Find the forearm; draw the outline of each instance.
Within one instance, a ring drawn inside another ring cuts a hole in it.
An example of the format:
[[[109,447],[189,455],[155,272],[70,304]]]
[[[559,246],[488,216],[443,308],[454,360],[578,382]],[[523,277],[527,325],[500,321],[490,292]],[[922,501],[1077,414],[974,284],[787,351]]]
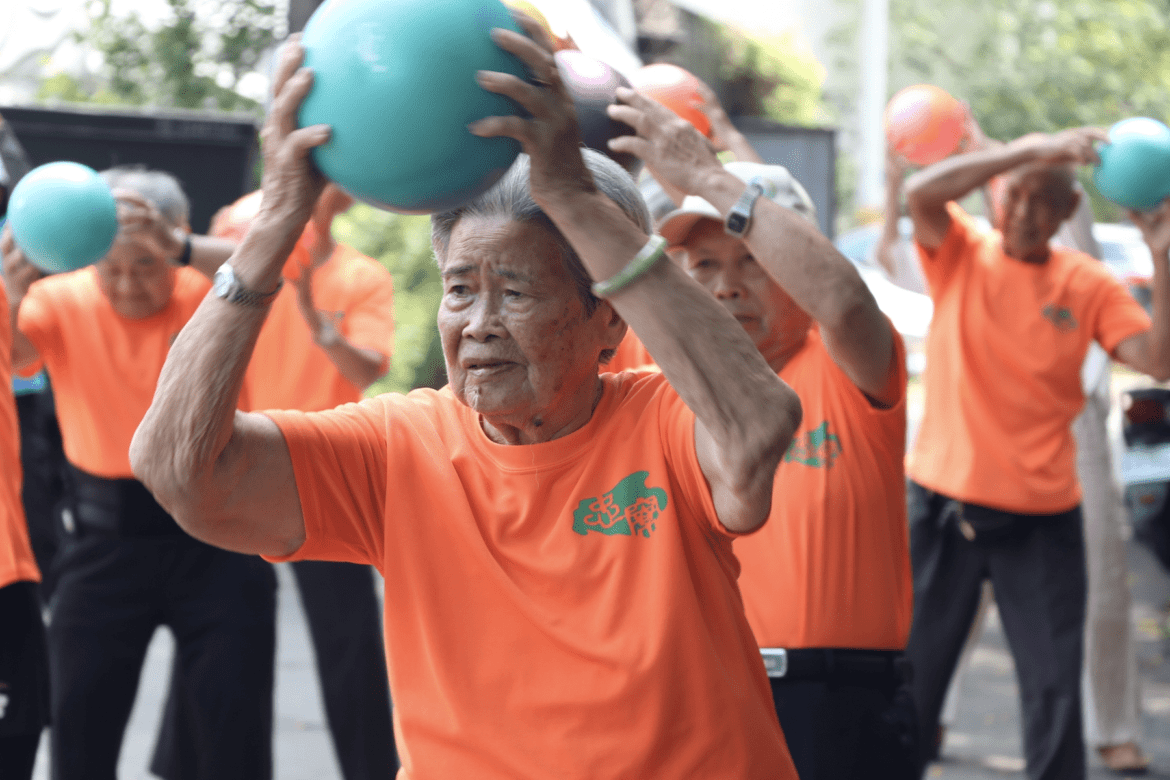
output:
[[[224,239],[208,236],[193,234],[189,236],[192,248],[190,260],[190,265],[205,276],[212,278],[219,267],[229,259],[238,246],[236,242]]]
[[[20,305],[24,296],[9,297],[8,306],[10,331],[12,335],[11,364],[13,371],[20,370],[34,363],[39,359],[39,352],[35,346],[18,327],[18,317]]]
[[[1147,365],[1139,368],[1160,381],[1170,380],[1170,259],[1166,251],[1153,252],[1153,263],[1154,271],[1151,283],[1151,304],[1152,324],[1147,336]]]
[[[361,391],[365,391],[372,384],[385,375],[388,361],[385,355],[375,350],[356,346],[332,325],[328,325],[315,339],[318,347],[324,351],[343,378]]]
[[[675,264],[663,260],[640,278],[608,298],[617,312],[634,330],[714,444],[733,493],[751,493],[765,480],[770,487],[772,474],[800,419],[800,404],[794,392],[778,379],[738,323],[713,297]],[[608,279],[622,269],[647,240],[647,236],[623,215],[613,202],[599,195],[578,198],[546,211],[576,249],[594,279]]]
[[[901,203],[902,181],[901,175],[894,176],[887,171],[887,179],[884,212],[884,219],[875,252],[876,259],[889,276],[893,277],[896,272],[897,264],[896,252],[900,242],[899,220],[901,215]]]
[[[961,199],[974,190],[985,185],[991,178],[1018,166],[1037,159],[1036,151],[1031,145],[1013,142],[954,156],[916,172],[906,182],[906,196],[912,210],[917,207],[921,209],[945,206],[948,202]]]
[[[227,455],[236,428],[238,399],[248,363],[268,308],[229,303],[209,294],[177,337],[168,354],[152,402],[132,441],[130,455],[134,473],[182,523],[186,517],[202,516],[198,508],[220,504],[233,487],[224,472],[232,464]],[[251,232],[232,261],[241,282],[251,290],[271,290],[278,284],[280,263],[275,258],[287,256],[296,234],[284,242],[278,232],[259,230]]]

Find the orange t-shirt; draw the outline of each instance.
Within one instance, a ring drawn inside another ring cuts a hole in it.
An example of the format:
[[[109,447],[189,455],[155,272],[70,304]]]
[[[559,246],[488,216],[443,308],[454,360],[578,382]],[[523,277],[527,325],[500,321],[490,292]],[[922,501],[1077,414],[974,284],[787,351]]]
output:
[[[210,282],[191,267],[177,269],[173,295],[163,311],[144,319],[129,319],[117,314],[101,291],[96,270],[90,267],[38,280],[30,288],[19,310],[18,327],[38,350],[53,385],[64,451],[69,462],[86,472],[105,478],[132,478],[128,452],[131,438],[150,404],[171,343],[194,312],[210,286]],[[35,373],[40,362],[24,370]]]
[[[632,328],[628,328],[626,334],[609,362],[599,367],[601,372],[618,373],[625,370],[633,370],[656,366],[654,360],[634,332]]]
[[[252,409],[293,409],[317,411],[360,400],[363,392],[343,377],[324,350],[315,344],[299,309],[294,285],[286,283],[277,296],[259,336],[247,374]],[[355,346],[375,350],[385,357],[384,370],[393,349],[393,278],[384,267],[350,247],[338,244],[330,259],[312,272],[313,305],[333,319],[335,327]]]
[[[749,622],[761,647],[903,649],[908,636],[912,609],[912,589],[906,521],[905,483],[902,468],[906,428],[904,347],[900,336],[893,332],[900,397],[889,409],[876,409],[832,359],[814,328],[805,345],[778,374],[801,396],[804,419],[776,473],[770,518],[758,533],[735,540],[734,548],[743,568],[739,581]]]
[[[935,310],[926,343],[925,410],[915,444],[907,459],[907,474],[922,486],[959,500],[1024,514],[1054,514],[1074,508],[1082,497],[1075,470],[1075,446],[1070,426],[1084,402],[1080,370],[1091,341],[1095,340],[1110,354],[1122,340],[1151,328],[1149,316],[1101,262],[1077,251],[1054,247],[1047,263],[1029,264],[1004,255],[998,230],[984,234],[956,204],[949,204],[952,222],[942,245],[932,253],[918,247]]]
[[[588,424],[554,441],[528,446],[498,446],[483,433],[477,414],[444,389],[378,397],[322,413],[270,412],[288,442],[305,521],[306,541],[293,557],[374,564],[385,578],[384,628],[403,778],[564,778],[796,778],[771,701],[770,689],[735,581],[738,571],[729,534],[718,521],[694,448],[694,416],[659,373],[603,374],[604,395]]]
[[[4,464],[0,471],[0,588],[18,581],[38,582],[41,578],[31,548],[22,501],[22,474],[18,418],[11,380],[12,375],[11,366],[12,337],[7,296],[0,280],[0,386],[0,464]]]

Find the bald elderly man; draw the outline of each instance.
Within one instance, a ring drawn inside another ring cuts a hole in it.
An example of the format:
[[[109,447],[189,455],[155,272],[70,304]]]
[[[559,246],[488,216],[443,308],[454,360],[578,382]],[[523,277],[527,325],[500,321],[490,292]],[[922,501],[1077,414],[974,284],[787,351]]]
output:
[[[907,652],[914,668],[913,688],[925,735],[935,733],[947,686],[977,606],[983,582],[990,579],[1018,671],[1022,701],[1024,749],[1030,779],[1079,778],[1085,775],[1080,686],[1085,612],[1085,555],[1075,445],[1071,425],[1085,401],[1080,371],[1090,344],[1096,342],[1117,360],[1160,380],[1170,377],[1170,204],[1149,215],[1133,214],[1154,254],[1153,321],[1103,265],[1083,253],[1050,246],[1050,240],[1078,206],[1073,166],[1096,162],[1095,144],[1107,139],[1101,130],[1079,127],[1054,134],[1030,134],[1004,145],[956,156],[920,171],[907,181],[907,200],[923,269],[935,308],[928,338],[924,419],[907,463],[915,610]],[[1000,174],[1007,178],[1006,197],[998,231],[983,232],[955,202]],[[932,741],[924,740],[924,759],[933,750]]]
[[[188,202],[177,180],[166,172],[119,167],[101,173],[118,198],[120,230],[109,252],[93,266],[40,279],[6,229],[0,240],[11,311],[13,367],[28,373],[45,366],[54,387],[67,466],[67,507],[62,514],[65,536],[55,565],[59,573],[48,636],[51,683],[51,750],[54,778],[113,778],[147,647],[158,625],[170,627],[187,684],[198,749],[193,775],[199,778],[263,778],[271,775],[272,692],[275,644],[275,578],[270,566],[257,558],[214,548],[187,535],[132,474],[129,457],[130,439],[148,406],[171,343],[211,286],[197,268],[209,266],[223,249],[215,240],[188,239]]]

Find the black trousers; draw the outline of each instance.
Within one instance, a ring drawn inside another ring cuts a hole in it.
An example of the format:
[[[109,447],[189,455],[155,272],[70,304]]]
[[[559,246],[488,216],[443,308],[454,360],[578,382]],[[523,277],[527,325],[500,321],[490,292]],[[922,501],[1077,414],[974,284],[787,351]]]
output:
[[[917,722],[909,690],[892,674],[885,678],[862,679],[839,676],[811,679],[770,678],[774,703],[793,763],[801,780],[914,780],[918,767],[918,737]]]
[[[1086,772],[1081,716],[1081,677],[1086,596],[1086,567],[1080,507],[1052,516],[1021,516],[1021,531],[996,542],[978,543],[968,541],[958,529],[960,507],[956,501],[909,481],[907,489],[915,606],[907,654],[914,669],[913,691],[924,735],[935,734],[946,692],[977,607],[983,581],[990,579],[1016,669],[1022,701],[1023,739],[1028,777],[1034,780],[1079,780]],[[923,740],[923,763],[930,759],[931,740]]]
[[[391,718],[391,705],[379,610],[372,567],[347,563],[303,561],[292,564],[313,644],[327,723],[344,780],[383,780],[394,777],[398,763]],[[173,682],[151,767],[153,773],[169,780],[189,780],[193,745],[188,737],[189,727],[179,711],[181,699]],[[181,679],[182,671],[176,668],[172,680]]]
[[[45,631],[35,582],[19,581],[0,586],[0,779],[25,780],[31,777],[42,730],[49,721],[50,705],[49,674]]]
[[[57,513],[57,506],[64,496],[66,463],[56,416],[54,398],[50,388],[40,392],[16,396],[16,403],[21,440],[21,464],[23,472],[22,497],[34,556],[42,575],[39,591],[43,603],[48,604],[55,585],[56,571],[53,564],[62,535]]]
[[[83,531],[66,539],[59,557],[60,576],[48,633],[52,684],[52,771],[54,780],[114,780],[124,732],[137,690],[142,663],[152,635],[159,625],[168,625],[175,637],[199,758],[197,778],[256,780],[270,777],[275,635],[275,578],[271,566],[259,558],[220,550],[185,536],[122,538]]]

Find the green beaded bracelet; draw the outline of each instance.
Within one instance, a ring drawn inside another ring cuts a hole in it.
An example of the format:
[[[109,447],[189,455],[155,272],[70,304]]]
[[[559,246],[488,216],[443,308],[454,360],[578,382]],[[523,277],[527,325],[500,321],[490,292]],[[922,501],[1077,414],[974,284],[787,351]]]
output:
[[[650,238],[629,263],[626,267],[608,279],[591,285],[593,294],[599,298],[606,298],[626,287],[650,270],[666,253],[667,242],[665,238],[655,235]]]

